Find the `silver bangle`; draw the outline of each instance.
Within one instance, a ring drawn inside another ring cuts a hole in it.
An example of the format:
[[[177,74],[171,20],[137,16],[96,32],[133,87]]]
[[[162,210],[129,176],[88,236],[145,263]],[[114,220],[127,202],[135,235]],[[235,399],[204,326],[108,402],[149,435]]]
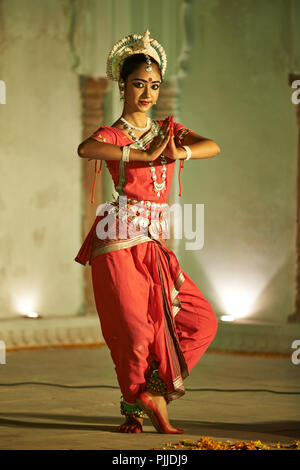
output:
[[[192,152],[189,146],[183,146],[183,147],[186,151],[187,155],[186,160],[190,159],[192,155]]]
[[[125,162],[129,162],[129,158],[130,148],[129,146],[123,146],[122,149],[122,160]]]

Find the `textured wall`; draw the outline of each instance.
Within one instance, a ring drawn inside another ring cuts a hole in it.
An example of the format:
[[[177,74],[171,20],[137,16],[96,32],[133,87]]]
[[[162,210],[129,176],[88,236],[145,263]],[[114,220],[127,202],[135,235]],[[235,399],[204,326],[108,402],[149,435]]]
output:
[[[80,226],[81,218],[80,195],[80,161],[76,157],[77,146],[81,136],[80,119],[80,107],[77,75],[72,71],[73,59],[69,38],[71,23],[70,1],[66,0],[38,1],[1,0],[0,5],[1,28],[0,45],[0,78],[5,81],[7,91],[6,104],[0,107],[0,127],[1,131],[0,164],[1,183],[0,190],[0,317],[7,317],[17,313],[20,302],[32,303],[32,308],[45,316],[75,314],[79,312],[82,298],[81,285],[82,272],[77,264],[72,261],[75,251],[80,245]]]
[[[194,0],[187,25],[191,44],[187,77],[182,81],[181,122],[205,137],[213,138],[221,146],[221,153],[215,158],[187,162],[182,173],[183,203],[205,204],[205,247],[199,251],[186,251],[182,242],[178,254],[183,267],[212,303],[217,313],[248,313],[250,319],[280,323],[293,311],[295,258],[294,237],[296,202],[296,177],[297,133],[294,106],[291,102],[287,74],[299,70],[299,48],[296,15],[298,4],[292,0]],[[80,246],[81,200],[80,161],[76,156],[76,149],[81,137],[81,109],[78,81],[79,74],[102,75],[109,46],[124,34],[143,31],[146,27],[166,46],[169,62],[168,74],[174,75],[182,38],[180,30],[180,1],[92,0],[1,0],[0,5],[0,77],[7,85],[7,103],[0,106],[1,134],[0,157],[1,182],[0,189],[0,318],[16,313],[18,299],[35,298],[33,307],[46,316],[81,313],[82,295],[82,268],[72,260]],[[118,97],[110,95],[107,100],[118,110]],[[107,113],[107,125],[114,121],[115,115]],[[178,193],[177,169],[173,184]]]
[[[194,2],[192,20],[194,40],[189,63],[189,77],[185,80],[182,98],[182,121],[201,135],[214,139],[221,146],[221,152],[216,158],[187,162],[182,179],[184,188],[182,202],[205,204],[205,241],[201,252],[181,251],[181,261],[213,304],[218,313],[237,313],[249,315],[249,319],[284,323],[293,310],[295,265],[294,235],[295,231],[296,195],[297,133],[295,111],[288,82],[296,46],[292,44],[291,5],[289,1],[249,0],[199,0]]]

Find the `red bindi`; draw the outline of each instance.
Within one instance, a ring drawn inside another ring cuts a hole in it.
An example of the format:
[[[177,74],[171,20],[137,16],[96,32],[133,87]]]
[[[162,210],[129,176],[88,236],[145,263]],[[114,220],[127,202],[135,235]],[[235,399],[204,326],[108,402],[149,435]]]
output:
[[[148,81],[151,82],[152,80],[151,76],[150,78],[149,76]]]

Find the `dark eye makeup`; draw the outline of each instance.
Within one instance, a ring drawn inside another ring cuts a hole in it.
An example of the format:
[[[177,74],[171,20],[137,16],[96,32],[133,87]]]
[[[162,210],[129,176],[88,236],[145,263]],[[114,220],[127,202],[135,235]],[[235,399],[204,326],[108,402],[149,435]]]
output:
[[[144,86],[145,85],[141,82],[135,82],[133,83],[135,87],[140,88]],[[153,84],[151,88],[155,90],[157,90],[159,88],[159,84]],[[142,86],[139,86],[140,85]],[[155,87],[157,88],[154,88]]]

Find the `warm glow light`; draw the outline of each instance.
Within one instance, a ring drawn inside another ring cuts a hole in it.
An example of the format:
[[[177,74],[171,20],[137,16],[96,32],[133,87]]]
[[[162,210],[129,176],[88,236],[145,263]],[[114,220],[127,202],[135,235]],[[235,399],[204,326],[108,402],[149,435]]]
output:
[[[255,300],[255,294],[249,290],[243,288],[239,286],[231,286],[227,288],[224,286],[220,293],[225,309],[229,316],[233,316],[235,318],[243,318],[249,315],[250,310],[254,300]]]
[[[37,312],[29,312],[26,316],[30,318],[38,318],[39,316]]]
[[[220,317],[221,321],[225,321],[230,322],[228,321],[233,321],[237,318],[231,315],[224,315]]]
[[[31,318],[37,318],[39,317],[38,313],[34,311],[35,303],[34,299],[29,297],[23,297],[25,298],[18,299],[16,308],[19,314]]]
[[[40,308],[39,290],[39,286],[26,288],[26,286],[16,286],[12,295],[12,310],[16,313],[26,318],[31,319],[37,319],[42,318],[38,312]]]

